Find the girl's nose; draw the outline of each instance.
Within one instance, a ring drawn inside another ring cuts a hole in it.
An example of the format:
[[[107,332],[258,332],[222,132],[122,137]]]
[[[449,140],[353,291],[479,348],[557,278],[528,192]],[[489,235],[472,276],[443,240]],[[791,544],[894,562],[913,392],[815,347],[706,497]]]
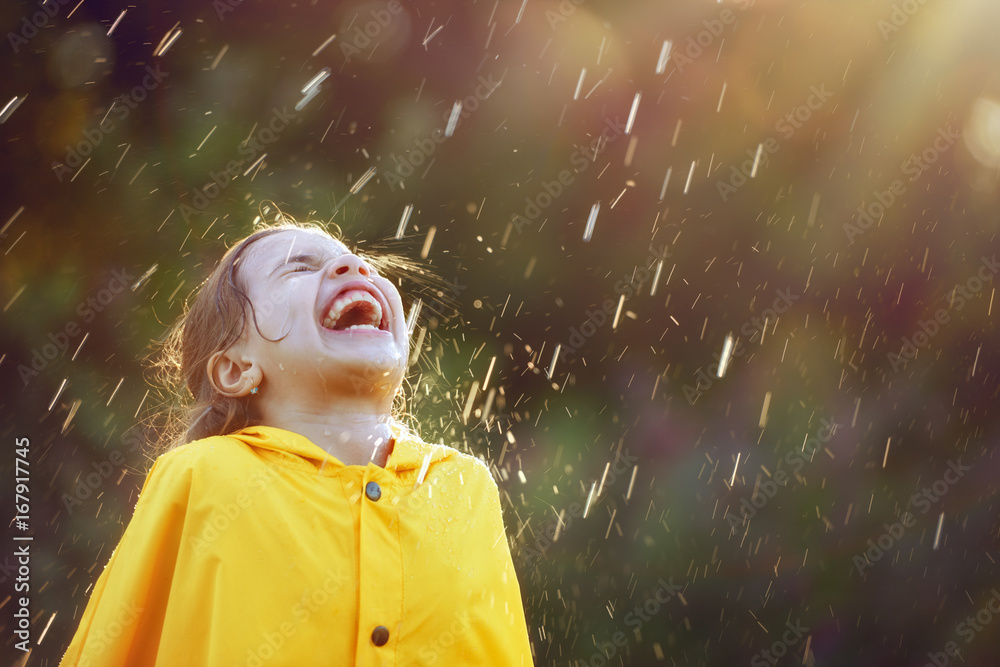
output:
[[[367,264],[359,257],[353,254],[344,254],[332,261],[328,269],[329,275],[334,276],[341,276],[353,272],[365,277],[370,277],[371,271]]]

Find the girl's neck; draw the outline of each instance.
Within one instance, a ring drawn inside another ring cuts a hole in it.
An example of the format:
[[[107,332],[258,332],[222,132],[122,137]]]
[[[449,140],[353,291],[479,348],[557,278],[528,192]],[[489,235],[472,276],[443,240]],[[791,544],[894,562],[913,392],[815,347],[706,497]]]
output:
[[[333,410],[318,414],[306,411],[284,409],[264,415],[264,425],[280,428],[300,434],[346,465],[366,465],[371,462],[384,467],[392,446],[391,413],[371,410]]]

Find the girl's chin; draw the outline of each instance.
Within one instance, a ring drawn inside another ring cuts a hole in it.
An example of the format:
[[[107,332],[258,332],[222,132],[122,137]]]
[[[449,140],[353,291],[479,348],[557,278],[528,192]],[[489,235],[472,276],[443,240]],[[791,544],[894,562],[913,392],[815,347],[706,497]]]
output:
[[[370,347],[361,345],[356,348],[341,348],[333,350],[327,350],[313,358],[303,360],[307,367],[320,371],[322,375],[347,376],[361,376],[370,380],[389,376],[398,371],[401,375],[405,370],[405,357],[395,345],[374,345]]]
[[[309,402],[331,400],[335,402],[341,398],[383,395],[394,397],[405,375],[405,367],[399,358],[386,355],[382,357],[323,358],[282,363],[283,372],[276,374],[265,374],[265,378],[272,377],[271,385],[287,399],[297,395]]]

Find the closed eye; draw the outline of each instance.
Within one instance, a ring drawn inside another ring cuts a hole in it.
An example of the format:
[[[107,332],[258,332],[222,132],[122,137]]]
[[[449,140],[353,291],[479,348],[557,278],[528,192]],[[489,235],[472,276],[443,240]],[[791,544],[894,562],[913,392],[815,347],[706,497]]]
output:
[[[292,266],[289,273],[293,273],[311,271],[316,271],[317,267],[311,265],[298,263]]]

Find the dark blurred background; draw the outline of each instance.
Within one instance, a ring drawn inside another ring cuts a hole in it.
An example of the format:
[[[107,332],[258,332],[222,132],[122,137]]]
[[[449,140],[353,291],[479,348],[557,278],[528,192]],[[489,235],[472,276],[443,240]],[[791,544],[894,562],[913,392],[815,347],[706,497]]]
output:
[[[996,487],[998,473],[997,231],[1000,227],[1000,6],[993,0],[697,0],[614,2],[609,0],[112,2],[51,0],[2,4],[0,268],[3,504],[13,520],[15,439],[30,438],[31,654],[14,650],[15,524],[4,537],[0,625],[8,664],[55,665],[68,643],[93,585],[125,528],[151,460],[141,427],[157,395],[142,361],[229,244],[278,212],[335,223],[352,245],[410,260],[398,275],[421,348],[408,384],[409,408],[423,435],[485,457],[498,477],[537,665],[1000,665],[1000,579]]]

